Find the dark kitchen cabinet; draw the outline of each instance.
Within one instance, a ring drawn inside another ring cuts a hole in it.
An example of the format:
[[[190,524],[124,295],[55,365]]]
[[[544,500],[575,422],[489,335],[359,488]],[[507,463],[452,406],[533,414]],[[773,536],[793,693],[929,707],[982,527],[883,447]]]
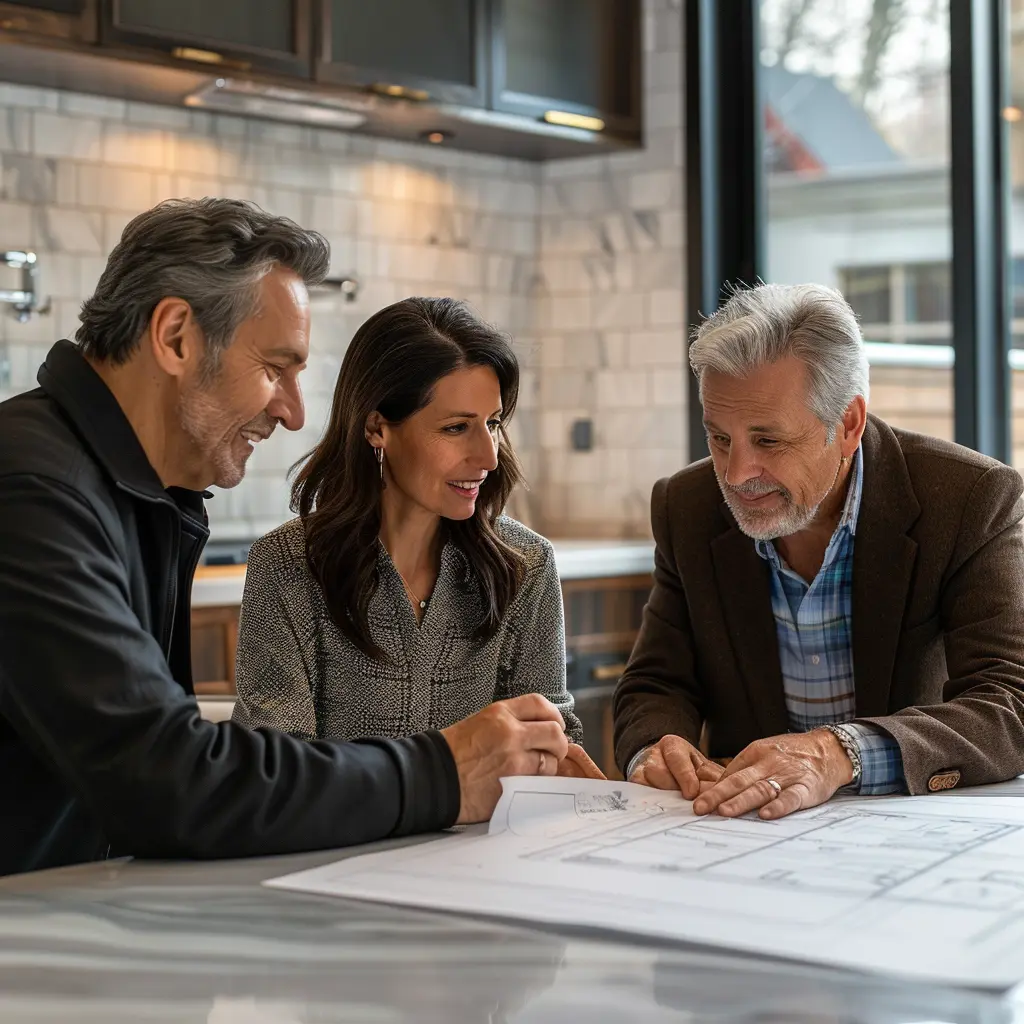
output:
[[[486,0],[371,0],[320,0],[316,79],[326,83],[374,88],[385,93],[466,106],[484,106],[487,98],[486,74],[488,47]]]
[[[492,44],[491,105],[495,110],[541,118],[552,112],[600,118],[608,131],[639,136],[641,123],[641,0],[491,0]]]
[[[92,43],[96,40],[98,19],[97,0],[0,0],[0,31],[18,36]]]
[[[157,50],[194,63],[207,63],[229,70],[253,70],[305,77],[310,75],[311,39],[310,0],[136,0],[103,0],[101,38],[105,44]]]

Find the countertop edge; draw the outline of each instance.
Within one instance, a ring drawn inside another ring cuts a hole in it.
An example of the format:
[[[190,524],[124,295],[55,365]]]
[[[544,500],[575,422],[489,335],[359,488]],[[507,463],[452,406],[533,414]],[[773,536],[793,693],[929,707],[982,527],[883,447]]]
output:
[[[580,541],[559,542],[555,541],[553,545],[560,578],[564,581],[650,574],[653,570],[654,545],[650,542],[601,542],[593,544]],[[245,566],[205,567],[197,576],[192,587],[192,608],[240,605],[242,599],[245,577]]]

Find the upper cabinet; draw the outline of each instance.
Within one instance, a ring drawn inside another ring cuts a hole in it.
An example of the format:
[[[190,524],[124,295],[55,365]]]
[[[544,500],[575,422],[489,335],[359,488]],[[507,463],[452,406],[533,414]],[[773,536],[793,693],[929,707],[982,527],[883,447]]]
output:
[[[319,42],[315,77],[326,83],[363,86],[394,95],[471,106],[485,106],[487,98],[486,78],[487,48],[487,0],[319,0]]]
[[[52,39],[82,42],[94,42],[96,38],[96,0],[0,0],[0,31]]]
[[[160,50],[180,59],[244,71],[248,69],[309,77],[311,51],[310,0],[102,0],[102,42],[109,44]]]
[[[442,141],[457,148],[540,160],[635,147],[641,140],[641,0],[0,0],[0,77],[12,81],[144,99],[176,105],[186,101],[213,109],[302,123],[342,125],[344,113],[358,120],[360,132],[397,139]],[[395,98],[396,102],[359,95],[368,91]]]
[[[492,106],[496,110],[565,122],[559,115],[578,115],[601,120],[609,131],[639,135],[641,116],[641,40],[639,0],[492,0]]]

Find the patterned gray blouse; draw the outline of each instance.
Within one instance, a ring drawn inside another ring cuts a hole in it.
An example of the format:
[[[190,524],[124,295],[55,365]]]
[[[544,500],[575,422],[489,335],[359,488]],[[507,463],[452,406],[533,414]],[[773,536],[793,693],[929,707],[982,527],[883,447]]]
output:
[[[483,644],[471,636],[481,608],[469,560],[451,541],[443,548],[439,576],[422,620],[418,625],[400,577],[382,544],[378,554],[379,583],[368,612],[371,635],[392,662],[376,662],[359,651],[331,620],[320,589],[305,563],[304,527],[297,518],[262,538],[250,549],[241,615],[237,655],[235,720],[250,727],[272,727],[305,738],[399,737],[427,729],[442,729],[478,711],[493,701],[533,692],[544,695],[561,710],[570,740],[582,742],[582,730],[566,687],[563,614],[560,584],[550,543],[507,516],[497,521],[498,534],[527,558],[527,575],[498,632]]]

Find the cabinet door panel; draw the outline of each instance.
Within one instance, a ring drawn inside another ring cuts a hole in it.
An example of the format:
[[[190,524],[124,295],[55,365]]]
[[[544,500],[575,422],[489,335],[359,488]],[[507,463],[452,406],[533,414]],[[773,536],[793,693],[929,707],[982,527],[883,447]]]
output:
[[[5,0],[6,4],[51,12],[76,16],[82,14],[86,7],[85,0]]]
[[[172,4],[162,0],[117,0],[117,25],[128,30],[155,34],[167,37],[185,36],[235,47],[287,52],[294,50],[291,0],[262,0],[258,3],[223,0],[214,4],[208,0],[177,0]],[[258,9],[259,17],[253,16]]]
[[[31,36],[92,43],[97,39],[97,17],[96,0],[0,0],[0,22],[6,32],[25,32]]]
[[[494,0],[494,106],[516,112],[541,114],[550,108],[599,116],[611,125],[634,125],[639,119],[640,8],[636,0]]]
[[[433,98],[447,101],[477,104],[485,99],[483,74],[486,45],[483,0],[399,0],[325,0],[319,73],[325,80],[363,85],[396,84],[424,91]]]
[[[181,46],[222,55],[226,63],[244,64],[259,69],[308,77],[310,68],[310,0],[173,0],[104,0],[103,42],[173,52]]]

